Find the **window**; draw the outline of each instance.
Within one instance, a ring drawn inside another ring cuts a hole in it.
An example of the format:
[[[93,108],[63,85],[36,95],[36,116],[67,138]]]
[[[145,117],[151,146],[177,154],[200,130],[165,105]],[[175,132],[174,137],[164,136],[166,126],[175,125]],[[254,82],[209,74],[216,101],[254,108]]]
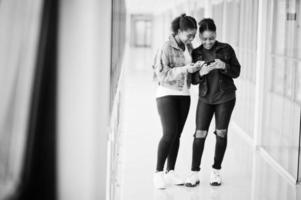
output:
[[[267,72],[265,77],[265,81],[267,86],[264,98],[264,121],[262,133],[262,145],[275,160],[295,178],[298,179],[297,171],[298,161],[300,129],[300,109],[301,87],[300,89],[301,79],[301,61],[299,56],[300,46],[298,43],[300,39],[300,31],[298,26],[300,19],[300,0],[270,0],[267,9],[271,10],[270,16],[267,22],[267,28],[266,39],[268,47],[266,58],[266,66]]]
[[[132,27],[131,31],[132,45],[135,47],[143,47],[150,48],[152,44],[152,16],[150,15],[132,15]]]

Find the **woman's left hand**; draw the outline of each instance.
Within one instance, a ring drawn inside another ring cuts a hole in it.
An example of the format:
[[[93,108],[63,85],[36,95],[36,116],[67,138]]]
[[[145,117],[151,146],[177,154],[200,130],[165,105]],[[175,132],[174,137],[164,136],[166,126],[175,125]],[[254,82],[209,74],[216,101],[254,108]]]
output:
[[[226,69],[226,65],[225,62],[224,62],[219,59],[215,59],[215,62],[211,64],[214,66],[211,66],[215,69],[224,69],[222,70]]]

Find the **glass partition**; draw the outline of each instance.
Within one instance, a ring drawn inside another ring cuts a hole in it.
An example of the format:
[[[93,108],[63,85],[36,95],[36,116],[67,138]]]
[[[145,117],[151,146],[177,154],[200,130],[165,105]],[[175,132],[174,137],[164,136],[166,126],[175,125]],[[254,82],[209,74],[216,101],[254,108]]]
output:
[[[265,82],[264,111],[264,120],[262,134],[262,143],[263,147],[294,179],[298,180],[298,169],[300,153],[300,114],[301,104],[300,97],[301,89],[300,91],[301,84],[300,80],[301,76],[301,61],[300,56],[301,46],[297,44],[300,43],[300,0],[288,0],[284,1],[270,0],[268,5],[271,7],[268,22],[270,32],[266,33],[266,39],[268,42],[268,50],[266,58],[266,66],[267,70]]]
[[[240,77],[234,80],[238,87],[236,108],[233,113],[233,121],[249,136],[253,139],[254,126],[255,94],[255,80],[256,68],[257,46],[258,6],[258,0],[252,1],[241,1],[234,0],[230,1],[224,1],[224,7],[223,22],[222,26],[224,34],[223,40],[229,43],[234,48],[239,61],[242,67]]]

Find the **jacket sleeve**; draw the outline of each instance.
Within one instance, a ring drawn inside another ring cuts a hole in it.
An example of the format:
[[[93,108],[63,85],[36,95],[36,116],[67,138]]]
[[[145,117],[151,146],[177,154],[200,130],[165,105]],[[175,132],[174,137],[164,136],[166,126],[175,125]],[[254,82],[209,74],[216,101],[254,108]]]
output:
[[[191,79],[191,83],[194,85],[196,85],[200,83],[204,78],[204,77],[205,76],[201,77],[198,70],[197,72],[193,73],[192,72]],[[198,50],[194,49],[192,52],[192,59],[193,63],[197,62],[198,61],[197,59],[197,55],[196,51]]]
[[[171,57],[171,47],[168,45],[166,44],[157,52],[158,54],[155,59],[154,64],[154,71],[156,75],[159,82],[164,82],[173,81],[179,78],[179,76],[180,76],[187,73],[187,68],[185,67],[180,67],[170,66],[172,65],[170,57]]]
[[[201,77],[199,73],[199,71],[196,72],[191,75],[191,82],[193,85],[197,85],[198,84],[202,81],[204,80],[204,76]]]
[[[236,78],[239,77],[241,68],[241,66],[237,59],[234,49],[230,46],[229,45],[230,51],[230,58],[229,63],[226,63],[226,68],[222,70],[220,70],[221,73],[228,76],[232,78]]]

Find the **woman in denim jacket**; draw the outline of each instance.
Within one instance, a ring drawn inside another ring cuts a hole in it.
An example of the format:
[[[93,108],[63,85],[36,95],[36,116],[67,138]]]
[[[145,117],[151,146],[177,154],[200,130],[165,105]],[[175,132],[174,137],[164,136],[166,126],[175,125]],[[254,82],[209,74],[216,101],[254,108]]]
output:
[[[209,18],[205,18],[199,22],[199,34],[202,44],[197,48],[193,50],[192,55],[193,62],[200,61],[205,61],[205,64],[200,71],[196,72],[192,75],[192,84],[199,84],[199,97],[196,116],[196,130],[194,135],[191,174],[185,181],[185,185],[191,187],[196,186],[199,182],[199,177],[200,165],[206,138],[212,117],[215,115],[215,130],[216,140],[214,161],[210,178],[210,185],[221,185],[221,180],[220,171],[227,144],[227,137],[228,127],[233,109],[236,101],[236,96],[235,92],[236,88],[234,84],[233,79],[238,77],[240,73],[240,65],[233,49],[229,44],[223,43],[216,41],[216,27],[213,20]]]
[[[158,85],[156,97],[157,106],[163,129],[163,135],[158,146],[156,173],[154,173],[154,186],[159,189],[164,189],[167,184],[183,185],[184,181],[174,173],[174,170],[178,152],[181,134],[190,108],[190,94],[189,90],[191,82],[191,73],[193,73],[200,69],[202,62],[198,62],[193,65],[191,56],[192,48],[191,42],[194,38],[197,30],[197,25],[195,19],[184,14],[174,19],[171,25],[173,34],[169,36],[169,39],[158,52],[155,58],[154,71]],[[167,159],[166,175],[163,171],[164,164]]]

